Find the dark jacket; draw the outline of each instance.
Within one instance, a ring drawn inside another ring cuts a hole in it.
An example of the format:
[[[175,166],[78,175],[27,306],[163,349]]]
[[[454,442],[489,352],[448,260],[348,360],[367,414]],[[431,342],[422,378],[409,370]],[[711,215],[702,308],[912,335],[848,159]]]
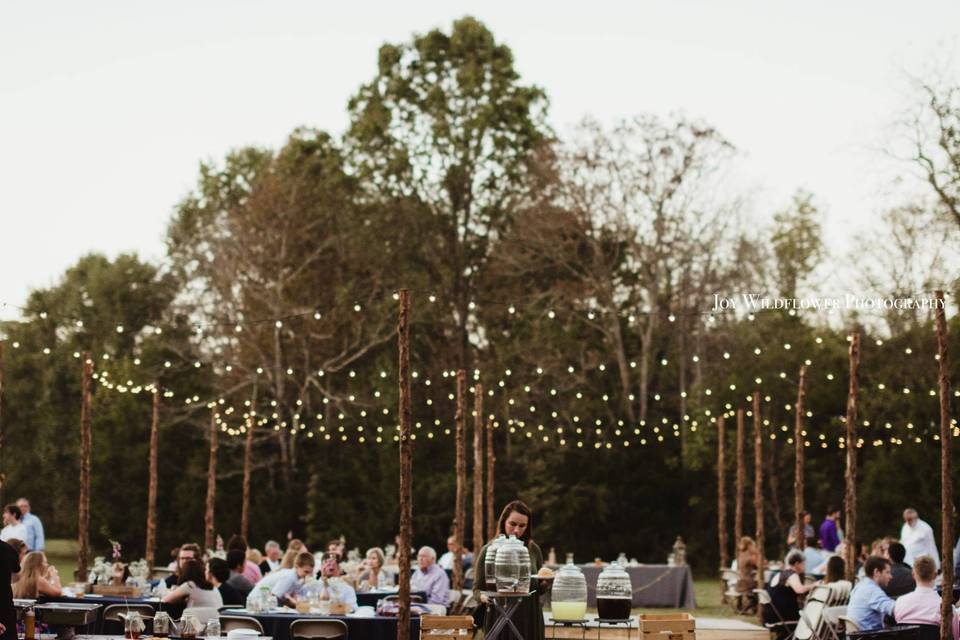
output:
[[[4,541],[0,541],[0,621],[5,627],[5,632],[0,636],[0,640],[17,640],[17,626],[16,613],[13,602],[11,575],[20,571],[19,555],[13,547]]]
[[[904,563],[896,563],[891,565],[891,573],[892,577],[887,586],[882,590],[893,599],[911,592],[917,587],[913,576],[911,567]]]

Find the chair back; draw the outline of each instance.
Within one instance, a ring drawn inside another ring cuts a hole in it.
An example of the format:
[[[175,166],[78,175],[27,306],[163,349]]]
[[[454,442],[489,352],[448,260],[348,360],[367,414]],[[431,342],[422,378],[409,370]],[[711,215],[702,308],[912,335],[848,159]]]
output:
[[[215,607],[189,607],[184,609],[182,616],[183,617],[190,615],[194,616],[200,623],[205,625],[211,618],[219,618],[219,610]]]
[[[725,582],[729,585],[734,585],[738,582],[740,577],[738,572],[730,569],[720,569],[721,580]]]
[[[853,585],[850,581],[845,580],[841,580],[827,585],[830,589],[831,593],[831,598],[830,605],[835,606],[844,605],[848,604]]]
[[[843,622],[845,631],[847,634],[859,632],[860,630],[858,624],[848,616],[840,616],[840,620]]]
[[[473,637],[474,629],[474,620],[472,616],[446,616],[422,615],[420,619],[420,640],[469,640]]]
[[[940,636],[940,629],[939,625],[915,624],[919,629],[919,640],[939,640]]]
[[[795,640],[809,640],[818,636],[821,628],[823,619],[822,616],[824,604],[821,600],[808,598],[803,608],[800,612],[800,619],[797,625],[794,636]]]
[[[754,592],[757,595],[759,604],[764,605],[772,605],[772,601],[770,596],[766,589],[755,589]]]
[[[295,640],[300,639],[347,640],[348,636],[348,627],[344,621],[336,619],[312,619],[297,619],[290,624],[289,631],[289,637]]]
[[[410,593],[410,603],[423,603],[424,601],[420,595]],[[386,602],[399,602],[399,594],[392,594],[384,597],[383,600]]]
[[[233,615],[224,615],[220,614],[220,620],[222,633],[225,634],[234,629],[249,629],[257,631],[260,635],[264,635],[264,629],[261,623],[255,618],[247,616]]]
[[[145,620],[152,619],[155,613],[154,607],[149,604],[136,603],[132,604],[113,604],[109,605],[104,609],[103,616],[103,620],[118,621],[124,621],[120,614],[125,615],[136,612]]]

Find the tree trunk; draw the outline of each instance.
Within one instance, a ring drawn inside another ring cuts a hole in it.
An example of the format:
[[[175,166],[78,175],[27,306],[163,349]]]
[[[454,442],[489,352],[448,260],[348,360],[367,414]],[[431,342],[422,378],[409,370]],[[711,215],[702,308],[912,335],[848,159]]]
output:
[[[89,559],[90,485],[91,465],[92,437],[92,415],[91,379],[93,370],[93,361],[89,352],[83,352],[83,367],[81,383],[81,408],[80,431],[81,440],[80,447],[80,457],[78,543],[78,558],[77,581],[86,582]]]
[[[760,404],[760,393],[756,390],[753,395],[752,409],[754,425],[755,469],[754,494],[756,540],[760,555],[759,574],[761,577],[765,568],[765,542],[764,519],[763,472],[763,436],[761,427]]]
[[[252,451],[254,430],[258,418],[256,409],[257,405],[257,386],[258,378],[254,378],[251,406],[248,414],[243,463],[242,500],[241,523],[241,535],[245,540],[249,540],[249,528],[251,493]]]
[[[631,381],[629,367],[624,347],[622,330],[619,316],[614,315],[612,320],[613,324],[613,332],[615,357],[616,357],[621,389],[621,405],[625,412],[625,415],[631,424],[635,422],[635,414],[634,402],[629,399],[631,388]]]
[[[647,322],[641,342],[640,369],[638,394],[640,406],[639,417],[641,421],[645,422],[647,418],[649,408],[648,397],[648,393],[650,373],[650,362],[652,355],[652,345],[655,321],[656,317],[654,310],[647,318]]]
[[[744,413],[742,409],[738,409],[736,416],[737,422],[736,445],[736,456],[737,468],[735,489],[734,542],[734,547],[737,548],[743,536],[743,506],[745,491],[745,444]]]
[[[455,436],[456,444],[456,489],[454,519],[454,530],[455,546],[452,585],[453,590],[459,593],[463,588],[463,576],[462,553],[465,535],[466,515],[466,486],[467,482],[465,441],[466,417],[466,370],[457,370],[456,383],[456,407],[455,424],[456,432]]]
[[[478,553],[484,542],[483,479],[483,387],[478,382],[474,389],[474,437],[473,441],[474,457],[473,492],[473,550],[474,554]]]
[[[725,451],[725,416],[721,414],[718,420],[718,439],[717,462],[718,490],[717,496],[718,512],[718,538],[720,550],[720,568],[726,568],[730,566],[726,525],[726,474]]]
[[[214,531],[214,520],[216,485],[217,457],[218,442],[217,415],[215,410],[211,410],[209,433],[209,456],[207,480],[206,505],[205,509],[204,548],[208,551],[215,550]]]
[[[399,575],[399,606],[397,640],[410,640],[410,593],[412,526],[412,456],[411,423],[411,396],[409,341],[409,290],[401,289],[400,294],[398,329],[398,340],[399,418],[400,422],[399,443],[400,472],[399,485],[399,509],[400,547],[398,551]]]
[[[150,434],[148,498],[146,544],[145,557],[148,568],[153,568],[155,561],[156,537],[156,512],[158,481],[158,446],[159,424],[159,404],[160,388],[159,383],[155,381],[152,397],[152,416]]]
[[[860,333],[853,333],[849,349],[849,380],[846,421],[845,517],[846,562],[845,573],[846,579],[852,582],[856,574],[856,561],[858,544],[856,534],[856,519],[857,499],[856,494],[857,472],[857,429],[858,373],[860,350]]]
[[[485,498],[487,529],[487,540],[493,540],[496,536],[497,522],[495,518],[494,507],[494,480],[495,458],[493,431],[494,429],[492,421],[488,421],[486,427],[486,493]],[[474,560],[482,562],[482,558]],[[479,553],[479,548],[474,552]]]
[[[804,531],[803,515],[804,507],[804,460],[803,427],[806,373],[806,365],[801,365],[796,406],[795,431],[795,485],[794,489],[795,507],[795,519],[797,530],[797,548],[801,550],[805,549],[806,539]]]
[[[954,584],[954,565],[950,544],[954,539],[954,516],[952,472],[951,468],[952,430],[950,415],[950,392],[949,369],[947,346],[947,329],[945,317],[943,291],[936,291],[937,305],[935,310],[939,368],[940,434],[941,456],[941,510],[942,542],[941,551],[942,583],[945,587]],[[941,606],[941,625],[940,636],[941,640],[949,640],[953,638],[952,631],[953,604],[952,589],[944,587]]]

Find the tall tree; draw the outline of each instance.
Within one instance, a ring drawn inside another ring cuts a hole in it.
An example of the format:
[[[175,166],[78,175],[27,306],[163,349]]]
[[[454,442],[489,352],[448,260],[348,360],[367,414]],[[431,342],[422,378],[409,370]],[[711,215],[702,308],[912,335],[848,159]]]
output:
[[[823,255],[822,233],[819,210],[814,203],[812,194],[801,190],[794,194],[791,206],[774,214],[774,226],[771,237],[776,268],[776,274],[782,296],[789,298],[796,297],[798,288],[820,262]]]

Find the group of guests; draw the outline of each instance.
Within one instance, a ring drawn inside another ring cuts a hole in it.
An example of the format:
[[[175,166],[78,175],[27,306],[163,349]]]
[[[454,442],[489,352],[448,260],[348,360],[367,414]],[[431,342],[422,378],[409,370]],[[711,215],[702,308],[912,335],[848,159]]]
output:
[[[0,540],[7,542],[11,540],[18,540],[24,543],[29,551],[43,551],[45,546],[44,530],[41,519],[31,512],[30,502],[27,498],[21,497],[15,502],[5,506],[3,512],[3,527],[0,531]]]
[[[857,580],[850,593],[846,616],[863,631],[881,630],[886,624],[940,625],[941,597],[933,588],[940,567],[932,526],[920,519],[915,509],[909,508],[904,511],[900,540],[890,537],[875,541],[869,548],[861,547],[857,556]],[[807,536],[807,546],[803,550],[793,549],[788,553],[783,570],[773,577],[766,587],[772,604],[764,609],[764,620],[769,623],[798,620],[801,598],[818,585],[842,581],[845,568],[846,543],[836,521],[839,511],[827,514],[834,526],[821,527],[821,537]],[[742,572],[756,572],[760,559],[756,546],[749,538],[744,538],[739,546],[737,560]],[[818,582],[808,583],[805,579],[807,571],[824,577]],[[953,637],[960,639],[956,609],[953,620]],[[797,527],[792,528],[792,541],[796,542]],[[833,547],[826,552],[824,540]],[[834,531],[838,532],[836,539],[829,534]]]

